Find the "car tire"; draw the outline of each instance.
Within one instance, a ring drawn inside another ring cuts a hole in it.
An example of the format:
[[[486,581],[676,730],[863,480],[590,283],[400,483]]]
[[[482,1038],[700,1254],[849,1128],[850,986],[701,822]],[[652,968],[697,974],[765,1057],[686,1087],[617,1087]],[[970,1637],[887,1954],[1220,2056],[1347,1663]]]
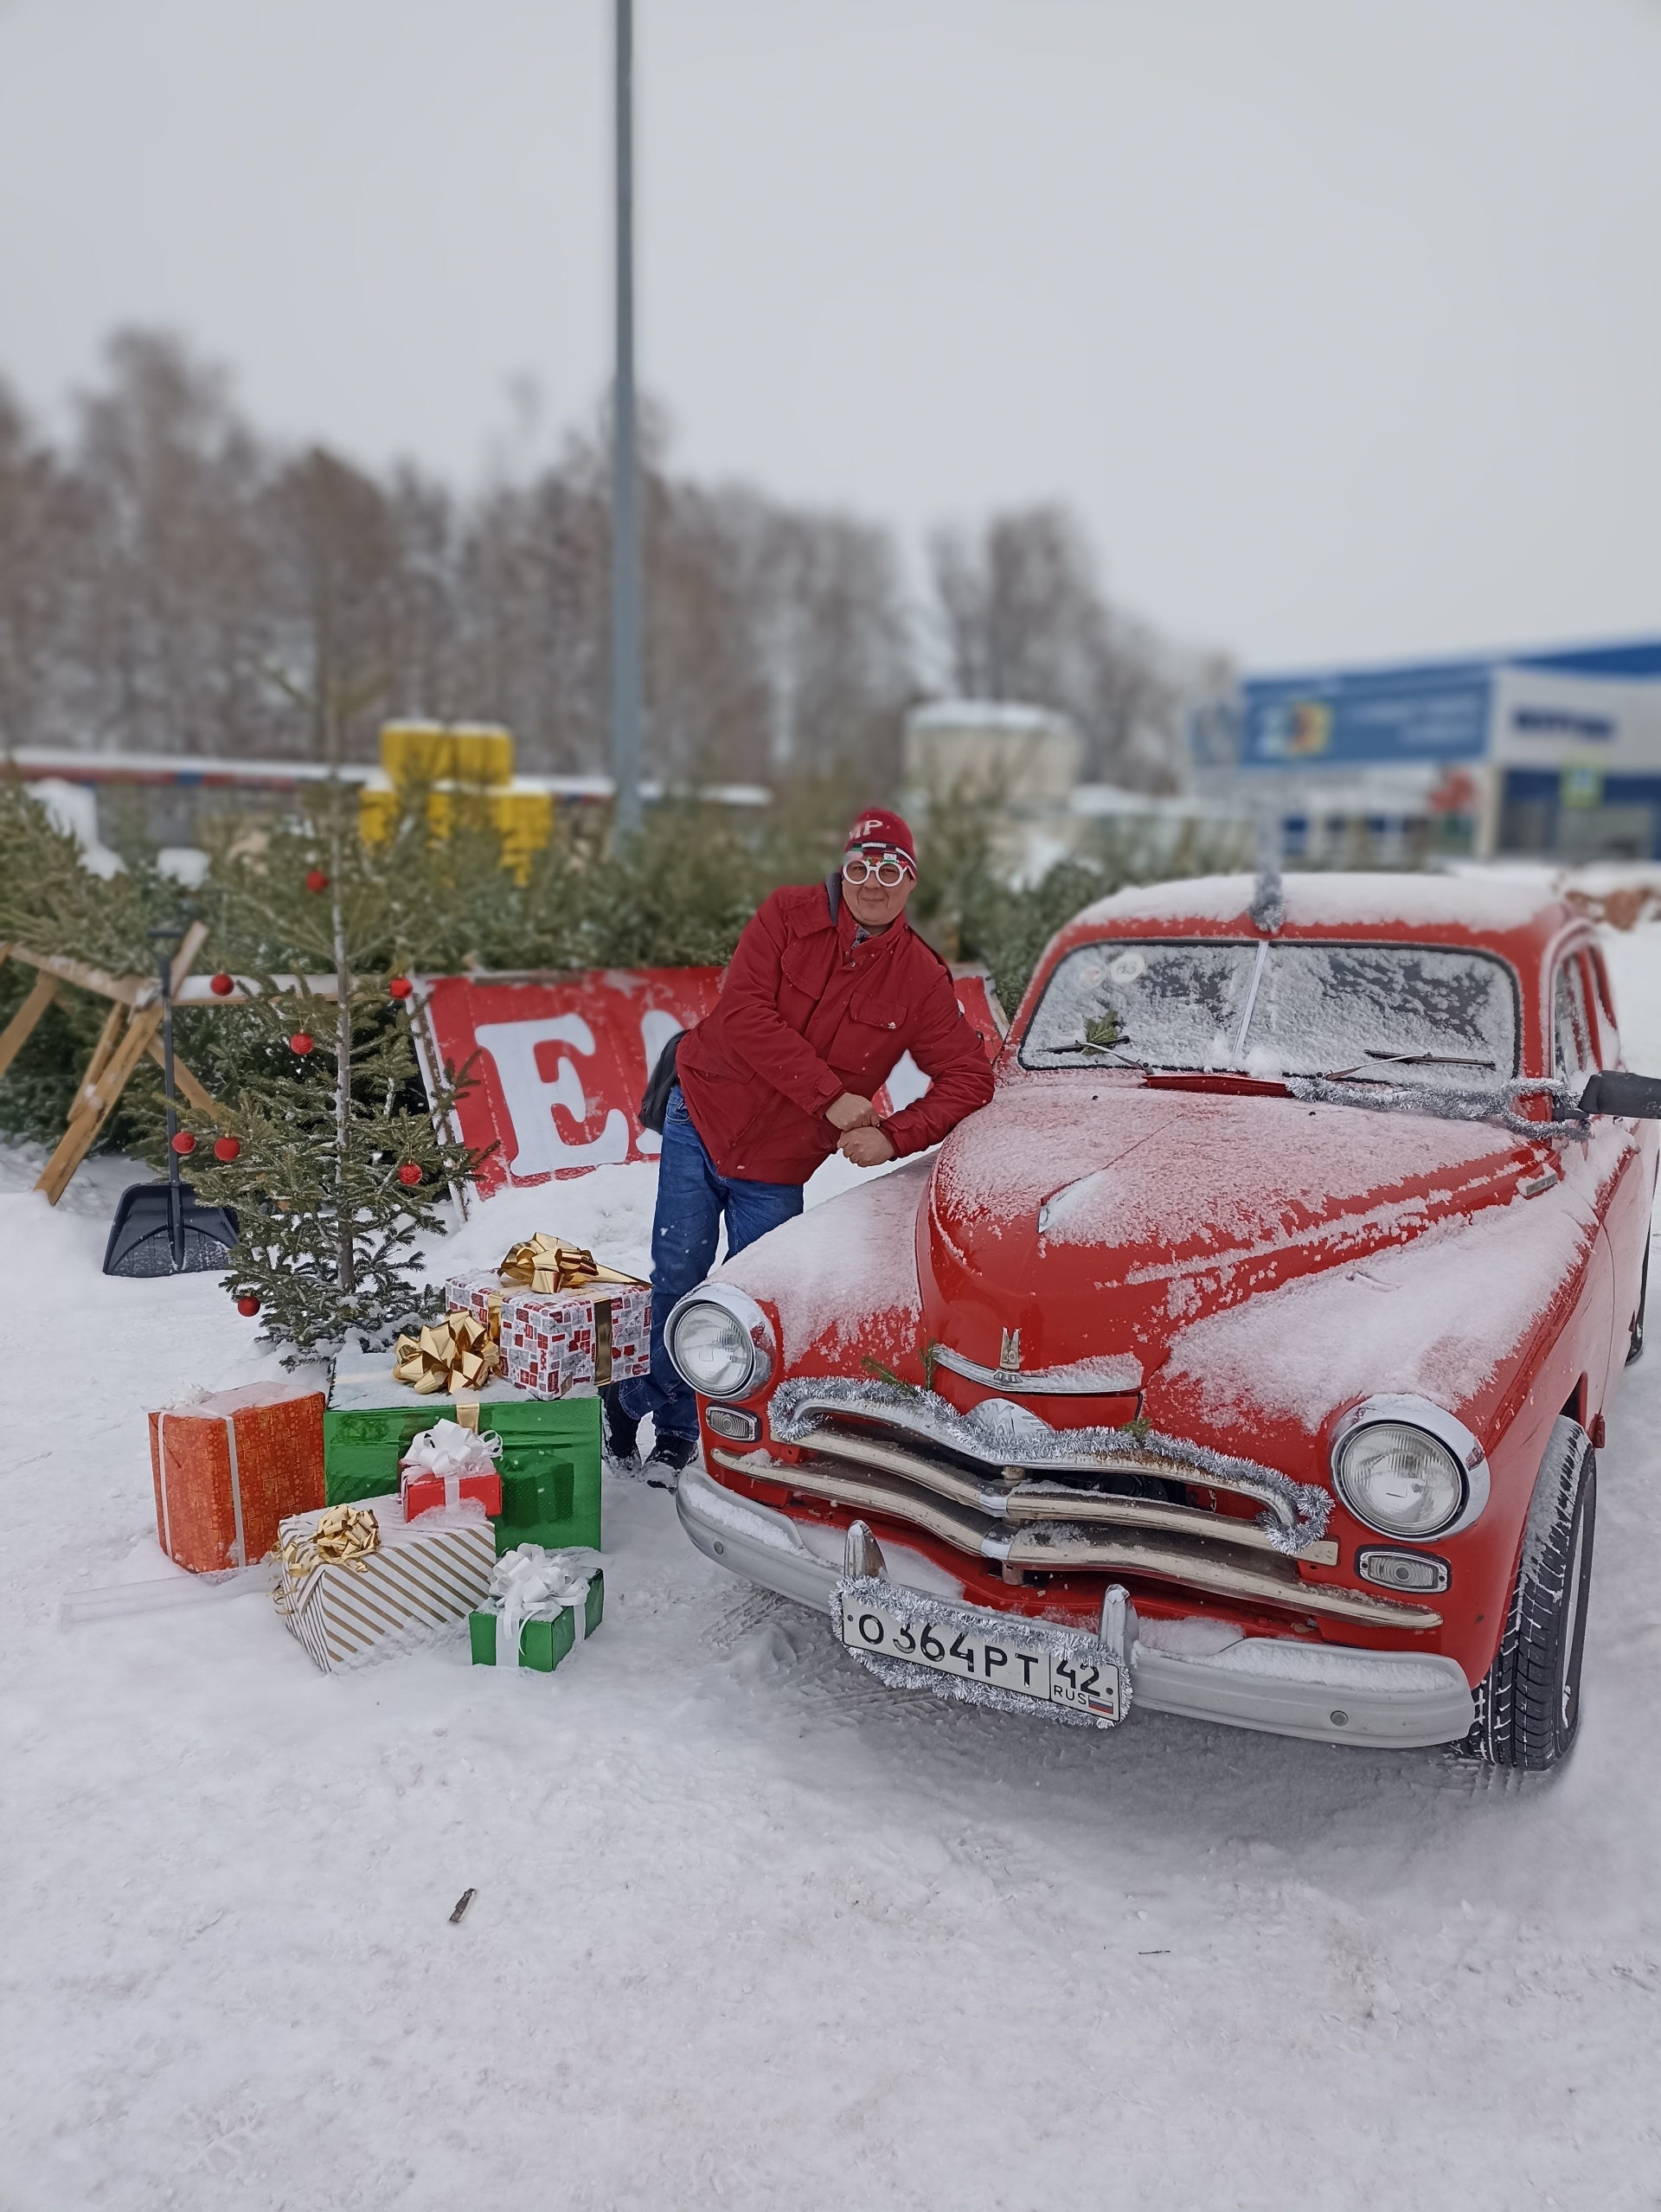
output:
[[[1640,1356],[1644,1347],[1645,1326],[1650,1247],[1646,1241],[1641,1279],[1639,1300],[1631,1329],[1626,1364],[1630,1365]]]
[[[1478,1694],[1478,1715],[1466,1747],[1488,1764],[1530,1771],[1549,1770],[1567,1756],[1575,1740],[1581,1715],[1581,1682],[1595,1519],[1595,1457],[1586,1429],[1565,1416],[1554,1424],[1530,1510],[1500,1650]]]

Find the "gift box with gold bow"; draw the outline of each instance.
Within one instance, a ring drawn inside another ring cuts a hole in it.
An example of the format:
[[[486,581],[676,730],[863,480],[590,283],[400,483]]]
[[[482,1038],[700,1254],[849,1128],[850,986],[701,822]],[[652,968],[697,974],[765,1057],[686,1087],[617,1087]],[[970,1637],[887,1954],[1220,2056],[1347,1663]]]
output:
[[[516,1386],[552,1396],[565,1396],[648,1373],[650,1363],[651,1295],[647,1284],[595,1260],[592,1253],[558,1236],[542,1233],[510,1248],[498,1270],[455,1276],[445,1286],[448,1306],[468,1313],[499,1347],[506,1378]]]
[[[650,1367],[651,1291],[644,1286],[576,1291],[554,1295],[518,1292],[504,1294],[501,1312],[501,1349],[510,1382],[555,1397],[591,1391],[612,1382],[648,1374]]]
[[[482,1506],[468,1500],[406,1521],[399,1497],[390,1495],[290,1517],[280,1525],[274,1599],[285,1623],[322,1670],[336,1671],[433,1640],[484,1602],[496,1566],[496,1536]]]

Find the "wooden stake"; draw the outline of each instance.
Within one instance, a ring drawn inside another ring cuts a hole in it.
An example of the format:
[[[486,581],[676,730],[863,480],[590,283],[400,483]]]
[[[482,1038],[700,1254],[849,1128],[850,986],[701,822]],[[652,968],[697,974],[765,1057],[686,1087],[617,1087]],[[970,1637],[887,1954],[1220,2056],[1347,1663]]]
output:
[[[175,1087],[196,1111],[216,1122],[223,1121],[223,1113],[218,1103],[179,1058],[176,1050],[174,1060]],[[152,1037],[148,1048],[149,1055],[158,1066],[164,1065],[164,1053],[159,1037]]]
[[[153,1002],[134,1010],[121,1042],[100,1066],[99,1056],[112,1026],[107,1021],[63,1137],[35,1185],[55,1205],[108,1118],[138,1061],[150,1048],[161,1027],[163,1010],[158,991]],[[175,992],[194,965],[207,936],[206,925],[199,921],[191,924],[171,965],[171,987]],[[112,1009],[112,1020],[119,1015],[119,1006]]]
[[[42,972],[0,1037],[0,1076],[9,1068],[56,994],[59,978],[49,973]]]
[[[130,1009],[119,1000],[112,1003],[97,1040],[75,1102],[71,1110],[71,1119],[82,1109],[81,1101],[107,1065],[125,1022],[129,1017]]]

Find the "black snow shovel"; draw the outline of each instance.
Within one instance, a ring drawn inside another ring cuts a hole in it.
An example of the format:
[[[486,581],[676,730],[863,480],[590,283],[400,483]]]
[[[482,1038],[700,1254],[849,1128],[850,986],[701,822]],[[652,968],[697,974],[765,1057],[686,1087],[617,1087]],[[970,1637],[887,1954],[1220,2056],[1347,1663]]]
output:
[[[192,1187],[180,1178],[180,1156],[173,1145],[176,1123],[174,1078],[170,946],[183,933],[176,929],[150,933],[153,941],[159,940],[158,971],[163,1010],[164,1074],[169,1172],[165,1183],[132,1186],[123,1193],[111,1230],[103,1266],[106,1276],[151,1277],[188,1272],[222,1271],[240,1234],[237,1215],[230,1209],[198,1202]]]

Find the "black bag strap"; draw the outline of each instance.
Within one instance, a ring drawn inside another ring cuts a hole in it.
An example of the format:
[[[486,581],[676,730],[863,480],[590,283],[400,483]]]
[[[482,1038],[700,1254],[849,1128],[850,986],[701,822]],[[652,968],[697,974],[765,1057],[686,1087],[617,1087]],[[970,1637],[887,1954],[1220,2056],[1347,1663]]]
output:
[[[677,1049],[686,1032],[680,1029],[665,1042],[651,1070],[639,1105],[638,1118],[643,1127],[661,1135],[664,1132],[669,1097],[677,1082]]]

